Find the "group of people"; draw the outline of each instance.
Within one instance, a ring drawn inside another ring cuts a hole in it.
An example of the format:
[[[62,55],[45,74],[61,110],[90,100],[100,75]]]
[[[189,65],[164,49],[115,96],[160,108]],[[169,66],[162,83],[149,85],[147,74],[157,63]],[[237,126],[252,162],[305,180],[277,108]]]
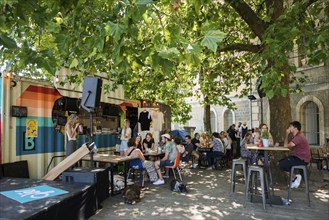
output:
[[[140,134],[137,134],[136,138],[135,139],[135,144],[138,149],[145,153],[151,150],[154,151],[155,149],[155,144],[154,139],[151,133],[147,133],[144,139],[142,141],[142,138]],[[130,127],[130,122],[127,118],[126,120],[125,118],[123,127],[121,131],[121,136],[120,141],[121,139],[121,144],[119,150],[121,156],[123,156],[125,152],[129,147],[128,141],[131,139],[132,135],[132,131]]]
[[[292,166],[303,165],[309,164],[311,159],[310,146],[306,138],[301,131],[301,123],[297,121],[292,121],[286,131],[284,142],[284,147],[289,148],[291,152],[291,155],[280,160],[279,160],[277,165],[279,169],[284,170],[288,176]],[[262,143],[262,133],[267,132],[270,146],[277,146],[280,144],[276,143],[274,144],[272,136],[268,130],[268,126],[265,124],[261,124],[258,129],[254,132],[249,130],[245,135],[240,145],[241,149],[241,157],[246,158],[250,164],[255,164],[262,165],[264,161],[264,156],[261,151],[256,154],[246,148],[246,144],[255,144],[261,147]],[[298,174],[297,175],[293,174],[291,185],[292,188],[298,188],[300,184],[302,176]]]
[[[193,146],[193,150],[189,155],[193,157],[194,161],[198,161],[200,163],[201,156],[199,151],[203,148],[210,148],[210,150],[206,154],[207,165],[207,169],[210,170],[214,168],[214,159],[216,158],[220,158],[224,156],[226,152],[231,151],[231,146],[232,142],[229,136],[226,131],[221,131],[220,133],[216,132],[212,133],[212,137],[210,138],[208,133],[206,132],[202,135],[198,134],[200,133],[195,133],[194,138],[190,141]],[[188,144],[188,138],[190,138],[189,135],[186,141]],[[188,162],[189,160],[190,159],[185,160]]]
[[[127,156],[136,157],[140,159],[149,176],[149,180],[155,185],[160,185],[164,184],[164,177],[162,174],[162,168],[168,166],[173,166],[177,155],[178,149],[175,145],[175,143],[171,141],[171,137],[169,134],[165,134],[161,135],[162,141],[164,144],[164,148],[165,150],[164,155],[161,159],[154,161],[150,160],[146,160],[143,153],[143,149],[151,149],[154,144],[148,145],[148,143],[152,143],[152,138],[151,134],[147,134],[145,140],[141,146],[140,141],[136,141],[140,137],[130,138],[127,143],[128,148],[123,151],[124,155]]]
[[[233,125],[226,131],[212,133],[212,139],[207,132],[201,134],[195,133],[193,140],[190,135],[185,135],[185,146],[182,145],[180,138],[175,138],[172,142],[172,137],[167,133],[161,135],[165,153],[164,157],[159,160],[154,161],[145,159],[143,153],[148,152],[150,150],[155,150],[155,144],[151,133],[147,133],[145,138],[142,142],[140,134],[134,138],[131,137],[131,129],[129,124],[129,120],[125,119],[123,128],[121,134],[121,138],[120,155],[139,157],[141,160],[149,175],[150,180],[156,185],[164,184],[164,181],[161,168],[174,165],[175,160],[178,152],[180,152],[181,160],[185,162],[189,162],[191,158],[195,161],[199,161],[201,157],[198,148],[212,148],[207,154],[208,169],[213,169],[214,163],[214,158],[219,157],[223,157],[225,153],[229,159],[232,155],[232,143],[237,137],[237,133],[241,134],[240,151],[241,157],[247,158],[250,164],[257,164],[262,165],[264,157],[261,153],[256,154],[246,148],[246,144],[251,144],[262,145],[262,133],[267,132],[270,146],[274,146],[273,138],[269,131],[267,124],[261,124],[258,129],[246,130],[246,123],[242,124],[238,132]],[[278,168],[289,173],[292,166],[301,165],[307,165],[311,159],[310,146],[306,138],[301,132],[301,124],[297,121],[292,121],[286,131],[284,142],[284,147],[291,149],[291,155],[280,160],[277,164]],[[66,153],[67,157],[77,149],[77,142],[76,138],[79,132],[80,119],[76,114],[71,114],[65,127],[65,131],[68,138]],[[301,175],[297,174],[292,179],[292,188],[297,188],[301,181]],[[274,145],[278,146],[278,142]]]

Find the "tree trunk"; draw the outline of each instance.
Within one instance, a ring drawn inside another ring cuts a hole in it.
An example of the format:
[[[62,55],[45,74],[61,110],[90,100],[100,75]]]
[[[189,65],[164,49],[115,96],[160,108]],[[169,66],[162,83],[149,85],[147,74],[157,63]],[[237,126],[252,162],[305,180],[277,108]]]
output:
[[[204,108],[204,119],[203,117],[204,121],[203,119],[204,123],[204,127],[205,131],[212,132],[211,130],[210,115],[210,105],[208,104],[209,105],[205,105]],[[206,96],[205,99],[207,99]]]
[[[292,119],[291,115],[290,96],[288,93],[287,97],[277,96],[273,97],[269,102],[270,108],[270,131],[273,137],[274,143],[279,142],[280,146],[282,146],[285,137],[285,133],[288,126]]]
[[[273,137],[274,143],[279,142],[280,146],[283,146],[283,142],[285,137],[285,133],[287,128],[289,124],[292,120],[291,108],[290,103],[290,94],[288,93],[286,97],[283,97],[278,95],[269,100],[270,114],[270,131]],[[284,157],[288,156],[288,152],[278,152],[273,152],[272,155],[274,157],[271,161],[272,172],[273,178],[277,183],[283,184],[287,183],[287,179],[286,175],[283,175],[284,171],[277,169],[277,162]],[[285,85],[289,85],[289,74],[285,74],[287,75],[282,79],[281,83]]]
[[[274,140],[274,143],[278,141],[281,147],[283,144],[284,139],[285,135],[285,132],[288,126],[292,119],[291,113],[290,98],[290,94],[288,93],[286,97],[283,97],[278,95],[269,100],[270,116],[270,130]],[[282,79],[281,84],[289,86],[289,74],[286,74],[284,78]]]

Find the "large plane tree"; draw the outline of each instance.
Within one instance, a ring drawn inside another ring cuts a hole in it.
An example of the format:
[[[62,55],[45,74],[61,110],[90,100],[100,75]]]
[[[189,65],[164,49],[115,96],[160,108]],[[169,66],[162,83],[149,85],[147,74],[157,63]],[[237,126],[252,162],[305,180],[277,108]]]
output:
[[[234,108],[229,95],[238,91],[237,96],[243,97],[248,94],[251,78],[261,78],[262,87],[269,99],[270,108],[271,130],[275,139],[282,140],[286,123],[291,120],[290,93],[299,90],[301,81],[296,81],[295,73],[296,67],[289,62],[289,56],[297,44],[301,55],[309,57],[309,65],[316,65],[322,62],[328,63],[328,46],[329,32],[328,23],[329,7],[327,1],[299,0],[252,0],[248,1],[238,0],[123,0],[119,1],[93,0],[43,0],[35,1],[15,0],[0,2],[0,47],[1,65],[9,71],[19,72],[32,77],[47,77],[55,75],[62,66],[77,70],[82,74],[69,76],[66,81],[80,83],[82,76],[106,72],[113,81],[124,85],[127,98],[160,101],[171,106],[174,120],[183,122],[189,119],[190,106],[186,102],[186,98],[196,97],[206,106],[213,104],[225,105]],[[114,89],[108,85],[105,85],[106,89]],[[293,81],[294,87],[290,86]]]

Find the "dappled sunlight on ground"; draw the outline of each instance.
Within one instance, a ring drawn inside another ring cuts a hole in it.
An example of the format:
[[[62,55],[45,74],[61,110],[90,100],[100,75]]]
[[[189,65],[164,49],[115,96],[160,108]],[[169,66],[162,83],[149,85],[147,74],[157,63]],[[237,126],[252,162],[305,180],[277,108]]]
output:
[[[155,186],[148,182],[146,183],[146,187],[142,190],[141,201],[133,205],[125,204],[121,195],[111,197],[102,204],[104,208],[96,215],[91,218],[95,220],[112,219],[195,219],[253,219],[255,220],[264,219],[329,219],[324,217],[329,215],[328,210],[328,202],[329,198],[328,191],[328,185],[318,188],[314,181],[312,186],[314,190],[311,194],[311,207],[308,207],[305,196],[304,185],[292,191],[293,202],[290,206],[266,205],[267,212],[264,211],[261,203],[251,203],[249,200],[246,207],[243,207],[244,199],[244,179],[242,171],[237,171],[237,179],[235,191],[231,196],[229,192],[230,188],[231,169],[215,170],[192,169],[183,176],[183,182],[187,185],[188,193],[178,193],[170,191],[170,186],[171,178],[165,180],[165,185]],[[288,187],[284,184],[279,185],[275,184],[275,195],[287,198]]]
[[[327,190],[321,189],[317,190],[314,194],[313,192],[314,197],[324,202],[327,202],[328,204],[329,198],[329,193],[327,188]]]

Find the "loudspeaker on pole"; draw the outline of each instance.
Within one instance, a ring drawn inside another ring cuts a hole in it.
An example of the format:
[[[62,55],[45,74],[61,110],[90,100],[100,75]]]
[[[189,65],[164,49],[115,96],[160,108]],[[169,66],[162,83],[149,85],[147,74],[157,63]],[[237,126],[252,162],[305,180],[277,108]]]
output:
[[[94,77],[84,77],[84,83],[81,101],[81,105],[85,110],[89,112],[93,112],[95,108],[99,106],[100,104],[101,93],[102,81],[100,78]]]

